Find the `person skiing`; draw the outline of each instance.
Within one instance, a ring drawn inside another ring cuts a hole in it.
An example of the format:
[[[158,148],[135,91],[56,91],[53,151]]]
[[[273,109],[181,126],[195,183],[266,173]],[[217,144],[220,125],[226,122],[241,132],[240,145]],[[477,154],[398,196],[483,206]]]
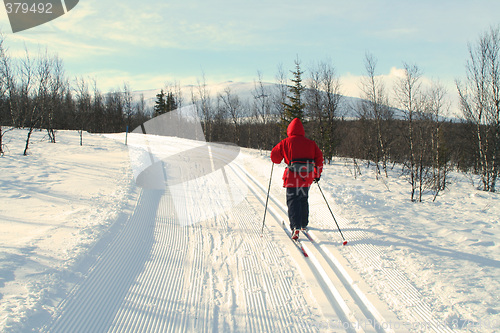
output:
[[[286,197],[290,227],[292,231],[292,239],[298,239],[300,231],[308,226],[309,218],[309,212],[308,195],[311,184],[315,181],[319,181],[322,172],[323,164],[323,154],[314,141],[305,137],[305,131],[302,123],[299,118],[294,118],[287,127],[287,137],[278,143],[271,151],[271,159],[273,163],[280,164],[283,160],[288,165],[284,172],[283,179],[283,187],[286,188]]]

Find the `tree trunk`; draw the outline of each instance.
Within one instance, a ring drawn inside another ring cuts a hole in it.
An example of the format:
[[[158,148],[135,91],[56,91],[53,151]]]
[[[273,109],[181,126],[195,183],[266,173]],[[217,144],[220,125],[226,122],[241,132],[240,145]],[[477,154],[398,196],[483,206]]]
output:
[[[2,127],[0,124],[0,156],[3,156],[4,155],[3,146],[2,140],[3,136],[2,131]]]
[[[26,156],[28,155],[28,151],[29,147],[30,138],[32,134],[34,128],[32,127],[30,127],[29,131],[27,136],[26,143],[23,155]]]

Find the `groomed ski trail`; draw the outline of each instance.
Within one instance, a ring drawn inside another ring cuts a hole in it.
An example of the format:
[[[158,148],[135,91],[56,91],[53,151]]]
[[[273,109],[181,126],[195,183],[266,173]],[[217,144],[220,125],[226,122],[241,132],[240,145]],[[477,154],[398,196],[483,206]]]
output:
[[[260,232],[261,204],[254,196],[250,195],[226,214],[189,226],[182,226],[177,222],[171,193],[167,191],[142,190],[133,213],[121,226],[117,226],[106,244],[99,244],[86,261],[93,261],[73,290],[60,305],[52,321],[44,326],[42,331],[49,332],[278,332],[318,332],[318,324],[325,320],[298,268],[290,265],[290,256],[270,237],[262,238]],[[191,198],[193,206],[197,198]]]
[[[320,209],[312,215],[324,218],[311,232],[314,243],[303,238],[303,245],[310,258],[304,258],[282,229],[280,222],[286,218],[286,207],[274,190],[270,196],[270,204],[264,234],[260,234],[266,188],[240,164],[232,163],[222,171],[236,178],[250,190],[244,200],[225,213],[192,226],[182,226],[178,223],[173,202],[173,194],[168,191],[142,190],[134,211],[127,220],[117,227],[107,243],[95,250],[87,260],[92,263],[73,290],[61,304],[52,321],[42,328],[47,332],[316,332],[344,331],[351,332],[393,332],[392,326],[398,319],[348,266],[336,248],[341,245],[341,240]],[[395,269],[391,276],[395,288],[407,288],[413,306],[421,304],[414,313],[428,319],[425,304]],[[359,248],[359,252],[369,257],[377,257],[377,248]],[[344,233],[349,241],[360,236],[348,231]],[[195,205],[197,198],[185,197]],[[407,331],[401,326],[396,332]],[[212,198],[216,205],[219,198]]]

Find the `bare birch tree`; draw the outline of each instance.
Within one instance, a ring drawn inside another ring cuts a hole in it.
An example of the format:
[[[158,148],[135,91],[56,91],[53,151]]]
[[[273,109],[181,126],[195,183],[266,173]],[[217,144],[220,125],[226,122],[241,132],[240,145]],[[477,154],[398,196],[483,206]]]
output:
[[[77,126],[80,136],[80,145],[83,146],[83,131],[88,127],[90,119],[92,104],[92,98],[89,90],[88,83],[82,78],[78,78],[75,80],[76,104],[76,122]]]
[[[242,114],[242,105],[238,96],[233,94],[232,93],[230,87],[226,87],[223,92],[218,94],[218,98],[220,101],[219,108],[221,108],[224,114],[228,116],[232,124],[232,142],[236,143],[239,147],[240,144],[239,139],[239,134],[240,122]]]
[[[281,138],[286,137],[286,127],[288,124],[285,125],[286,121],[285,109],[284,105],[285,105],[288,99],[288,93],[289,89],[287,76],[283,68],[282,63],[278,67],[278,71],[275,77],[276,82],[275,87],[275,91],[273,95],[273,104],[275,112],[278,116],[279,120],[280,134]]]
[[[409,179],[411,186],[411,201],[416,201],[416,193],[419,186],[419,175],[423,174],[419,167],[419,157],[416,128],[416,121],[421,110],[422,96],[421,80],[422,74],[421,70],[415,65],[411,65],[404,63],[404,75],[395,86],[395,99],[398,107],[402,109],[405,116],[406,126],[402,133],[406,139],[408,151],[407,161],[405,164],[408,171]]]
[[[272,119],[272,93],[268,87],[264,83],[262,74],[259,70],[257,81],[254,81],[254,90],[252,91],[253,101],[253,108],[257,126],[263,130],[258,130],[256,134],[257,138],[256,142],[259,149],[263,149],[268,146],[271,137],[268,124]]]
[[[4,107],[8,106],[8,102],[4,104],[5,97],[9,95],[11,85],[11,81],[10,60],[4,47],[4,37],[0,32],[0,100],[2,101],[1,105],[2,109],[0,109],[0,156],[3,156],[4,153],[3,138],[5,132],[2,127],[2,126],[7,119],[7,111]]]
[[[447,149],[443,139],[442,126],[444,122],[444,117],[449,111],[450,104],[447,98],[447,92],[443,85],[436,82],[433,82],[426,95],[426,100],[425,111],[429,120],[430,133],[428,135],[430,139],[430,143],[432,172],[432,176],[430,177],[428,186],[434,191],[433,202],[440,192],[446,188],[447,182],[447,178],[450,167],[449,164],[449,157],[446,153]]]
[[[377,60],[368,52],[365,56],[365,64],[366,76],[362,78],[361,87],[363,95],[361,105],[362,118],[366,118],[369,123],[374,123],[374,132],[370,145],[374,147],[374,161],[377,167],[377,178],[380,173],[380,162],[387,178],[387,165],[389,157],[388,145],[389,139],[387,124],[393,119],[393,112],[389,105],[388,96],[386,92],[385,86],[382,80],[376,73]],[[371,127],[365,130],[370,131]]]
[[[50,142],[55,143],[56,141],[56,137],[57,117],[60,116],[64,94],[68,87],[68,83],[64,71],[62,59],[55,55],[51,56],[46,55],[41,59],[40,64],[46,64],[40,67],[47,71],[46,103],[44,113],[43,112],[42,128],[46,129],[49,137]]]
[[[133,97],[131,89],[129,84],[128,83],[124,83],[123,88],[123,106],[125,119],[125,123],[128,129],[129,128],[131,127],[132,119],[134,111],[133,102]]]
[[[483,191],[495,192],[496,182],[500,172],[500,45],[500,28],[491,28],[488,32],[482,34],[476,45],[469,45],[469,58],[466,65],[466,80],[464,84],[457,79],[456,83],[460,98],[462,111],[465,119],[473,125],[477,148],[477,158],[476,167],[481,177]]]
[[[339,107],[342,100],[340,79],[337,75],[334,67],[331,62],[323,61],[310,70],[307,95],[309,115],[316,121],[318,125],[315,137],[324,155],[325,160],[330,162],[334,155],[336,144],[336,131],[335,127],[336,121],[340,117],[339,112]]]
[[[191,102],[195,105],[198,115],[202,122],[206,141],[211,143],[212,139],[212,124],[214,116],[214,110],[211,96],[206,81],[205,74],[203,74],[202,79],[198,81],[196,88],[196,93],[193,88],[191,91]]]
[[[26,48],[25,57],[21,61],[19,65],[20,81],[20,86],[19,90],[20,98],[19,109],[16,111],[19,112],[18,118],[20,121],[19,126],[28,128],[28,130],[25,147],[23,155],[27,156],[29,147],[31,135],[36,127],[40,122],[41,118],[41,114],[34,100],[34,96],[38,96],[33,92],[36,88],[36,77],[35,64]]]

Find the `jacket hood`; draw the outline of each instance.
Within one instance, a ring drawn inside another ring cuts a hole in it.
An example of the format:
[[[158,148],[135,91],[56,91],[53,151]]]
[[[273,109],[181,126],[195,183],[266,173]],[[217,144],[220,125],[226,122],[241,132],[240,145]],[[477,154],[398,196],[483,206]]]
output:
[[[289,137],[292,136],[305,136],[305,131],[302,123],[299,118],[294,118],[288,126],[287,130],[287,134]]]

